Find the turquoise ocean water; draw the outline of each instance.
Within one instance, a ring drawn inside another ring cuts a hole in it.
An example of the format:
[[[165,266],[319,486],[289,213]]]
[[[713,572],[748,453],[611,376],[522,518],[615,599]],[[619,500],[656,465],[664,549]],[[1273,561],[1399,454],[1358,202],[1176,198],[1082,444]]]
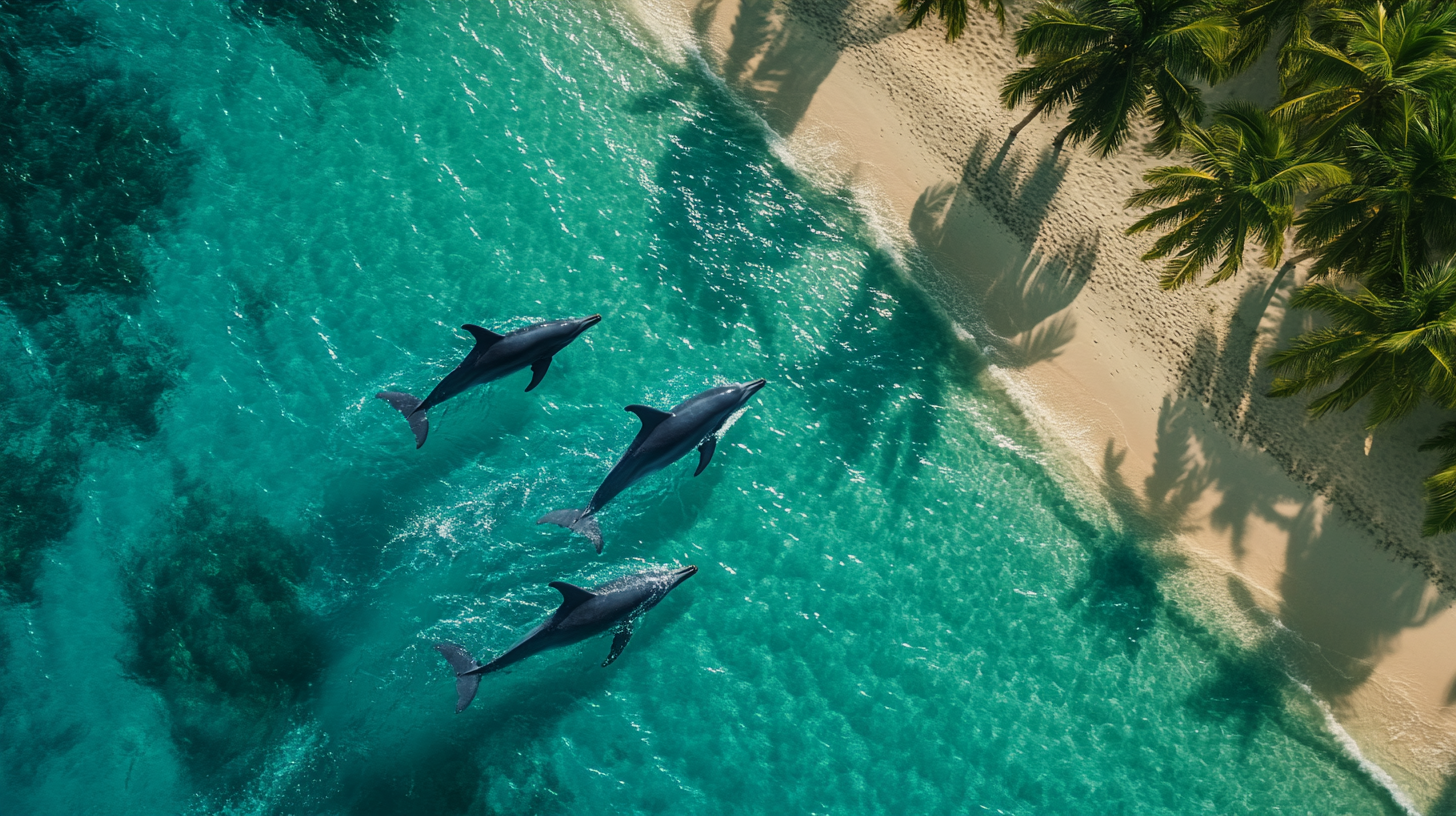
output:
[[[815,187],[776,158],[763,128],[690,61],[676,60],[607,2],[51,2],[0,2],[4,44],[4,443],[0,485],[6,508],[0,582],[0,813],[360,813],[1392,813],[1399,803],[1345,752],[1269,655],[1232,645],[1166,588],[1170,566],[1067,492],[1006,404],[982,385],[980,356],[913,285],[847,193]],[[555,609],[554,579],[590,585],[648,567],[693,563],[701,570],[645,618],[622,658],[603,670],[609,638],[543,654],[486,679],[472,708],[455,716],[452,676],[431,644],[451,639],[486,657]],[[667,407],[713,384],[759,377],[769,381],[696,479],[691,457],[621,496],[601,516],[607,551],[533,520],[553,508],[581,507],[637,429],[626,403]],[[471,347],[463,322],[501,329],[600,311],[606,319],[563,353],[535,392],[521,373],[433,410],[431,440],[417,452],[402,419],[372,394],[387,387],[423,394]]]

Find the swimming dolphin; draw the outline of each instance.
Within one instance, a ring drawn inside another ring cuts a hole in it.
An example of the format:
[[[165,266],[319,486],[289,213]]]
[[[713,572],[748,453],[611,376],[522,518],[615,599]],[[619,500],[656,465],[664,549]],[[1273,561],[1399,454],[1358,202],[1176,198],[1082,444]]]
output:
[[[437,384],[424,401],[404,392],[386,391],[375,394],[405,416],[417,441],[417,449],[424,444],[428,431],[427,411],[432,407],[472,387],[498,379],[530,366],[533,376],[525,390],[529,392],[542,382],[554,356],[589,328],[601,321],[601,314],[576,319],[566,319],[536,323],[502,335],[468,323],[461,327],[475,337],[476,345],[453,371]]]
[[[603,540],[594,515],[613,498],[634,483],[674,462],[696,447],[700,452],[699,464],[693,475],[699,475],[710,461],[716,446],[717,436],[727,419],[744,406],[753,395],[766,384],[764,378],[752,381],[711,388],[681,403],[668,412],[641,405],[628,405],[625,410],[637,414],[643,426],[625,453],[609,473],[585,509],[562,509],[543,515],[537,522],[557,524],[582,534],[592,541],[598,554],[602,552]]]
[[[697,572],[696,565],[679,569],[654,569],[626,576],[589,590],[558,580],[549,584],[563,595],[562,603],[551,617],[537,626],[504,653],[483,665],[475,661],[462,646],[446,642],[436,644],[435,648],[456,672],[457,714],[465,709],[473,699],[482,676],[503,668],[542,651],[572,644],[612,629],[616,631],[609,654],[602,666],[607,666],[617,659],[631,638],[635,621],[662,600],[668,593]]]

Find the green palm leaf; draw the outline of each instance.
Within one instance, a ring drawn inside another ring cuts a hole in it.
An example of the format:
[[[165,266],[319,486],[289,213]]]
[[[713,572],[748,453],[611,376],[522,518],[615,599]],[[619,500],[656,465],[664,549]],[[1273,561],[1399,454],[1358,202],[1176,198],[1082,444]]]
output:
[[[1456,122],[1452,122],[1448,99],[1392,121],[1379,139],[1360,126],[1347,129],[1346,161],[1352,175],[1348,183],[1331,185],[1323,196],[1311,203],[1297,221],[1296,244],[1318,253],[1311,274],[1322,275],[1337,271],[1376,278],[1397,278],[1424,262],[1432,249],[1449,249],[1456,245]]]
[[[1370,132],[1381,132],[1405,110],[1428,106],[1430,98],[1456,84],[1456,3],[1416,0],[1400,4],[1392,13],[1384,2],[1365,3],[1357,10],[1328,10],[1323,14],[1331,24],[1322,33],[1331,42],[1321,42],[1311,37],[1296,47],[1299,58],[1286,87],[1287,99],[1274,110],[1276,115],[1303,121],[1312,132],[1322,137],[1356,125]]]
[[[1349,175],[1340,167],[1297,145],[1289,128],[1247,102],[1220,106],[1209,129],[1191,125],[1179,140],[1190,158],[1190,164],[1158,167],[1143,175],[1148,187],[1134,193],[1126,202],[1127,207],[1158,207],[1127,228],[1127,234],[1173,227],[1155,242],[1144,261],[1173,256],[1161,273],[1160,286],[1174,290],[1198,279],[1208,265],[1218,263],[1209,285],[1237,275],[1242,265],[1245,246],[1252,242],[1262,247],[1265,263],[1274,268],[1283,257],[1285,234],[1292,224],[1296,197],[1318,187],[1349,182]]]
[[[1342,0],[1232,0],[1223,4],[1237,24],[1236,35],[1218,61],[1218,72],[1213,78],[1216,82],[1242,72],[1252,66],[1265,51],[1270,42],[1279,36],[1278,56],[1281,78],[1297,74],[1302,64],[1302,50],[1314,40],[1316,32],[1329,27],[1331,12]]]
[[[1332,410],[1348,410],[1369,397],[1366,427],[1374,429],[1409,414],[1426,397],[1447,408],[1456,406],[1456,285],[1456,261],[1437,267],[1423,267],[1411,273],[1401,286],[1383,284],[1350,292],[1323,283],[1305,287],[1291,300],[1291,306],[1321,312],[1331,325],[1298,336],[1289,347],[1272,354],[1268,365],[1278,374],[1269,395],[1287,397],[1335,384],[1334,388],[1309,403],[1310,413],[1316,417]]]
[[[1014,72],[1003,81],[1000,98],[1009,109],[1030,101],[1034,105],[1029,117],[1011,131],[1013,139],[1025,124],[1040,113],[1068,108],[1068,122],[1055,143],[1090,141],[1103,156],[1120,148],[1131,135],[1134,120],[1145,115],[1157,126],[1153,149],[1170,153],[1205,114],[1200,92],[1193,82],[1215,74],[1213,56],[1226,48],[1234,33],[1233,19],[1216,11],[1210,0],[1051,0],[1035,6],[1015,35],[1018,56],[1032,59],[1032,65]]]
[[[1422,535],[1431,536],[1456,530],[1456,422],[1449,422],[1442,426],[1437,436],[1420,446],[1420,450],[1440,450],[1443,455],[1436,473],[1426,479],[1424,485],[1427,504],[1427,511],[1423,522]]]

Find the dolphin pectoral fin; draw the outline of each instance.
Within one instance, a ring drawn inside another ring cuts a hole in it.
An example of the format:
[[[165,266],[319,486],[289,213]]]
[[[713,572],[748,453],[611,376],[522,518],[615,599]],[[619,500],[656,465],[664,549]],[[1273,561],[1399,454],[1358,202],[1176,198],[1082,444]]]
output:
[[[455,712],[460,713],[469,705],[476,693],[482,675],[478,670],[482,667],[464,648],[456,644],[446,642],[436,644],[435,648],[447,661],[456,674],[457,706]]]
[[[423,401],[407,393],[390,391],[376,393],[376,398],[382,399],[405,416],[417,442],[417,449],[423,446],[428,433],[428,419],[426,411],[419,410]]]
[[[477,343],[477,349],[483,351],[503,338],[501,334],[496,333],[474,324],[464,324],[461,328],[471,334],[475,339]]]
[[[529,392],[539,385],[546,374],[551,364],[553,358],[548,356],[540,359],[533,363],[531,368],[533,376],[525,391]]]
[[[632,623],[628,623],[615,634],[609,655],[602,665],[604,667],[608,666],[618,658],[630,640],[633,633]]]
[[[594,516],[584,510],[568,509],[563,509],[546,514],[537,520],[537,524],[550,523],[565,527],[581,534],[588,538],[594,545],[596,553],[600,554],[603,549],[603,540],[599,525]]]
[[[700,454],[700,461],[693,475],[697,476],[706,468],[712,457],[716,447],[716,437],[711,436],[705,440],[699,448]]]

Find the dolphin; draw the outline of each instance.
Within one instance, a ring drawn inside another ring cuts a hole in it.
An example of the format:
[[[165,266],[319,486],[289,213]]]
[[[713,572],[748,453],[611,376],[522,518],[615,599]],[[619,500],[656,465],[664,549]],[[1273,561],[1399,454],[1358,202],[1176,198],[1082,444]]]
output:
[[[602,666],[607,666],[617,659],[631,638],[635,621],[661,601],[668,593],[697,572],[696,565],[678,569],[653,569],[623,577],[589,590],[559,580],[549,583],[563,595],[562,603],[551,617],[537,626],[502,654],[483,665],[475,661],[462,646],[446,642],[436,644],[435,649],[444,657],[456,674],[457,714],[465,709],[473,699],[482,676],[501,669],[542,651],[573,644],[609,630],[616,631],[609,654]]]
[[[753,395],[766,384],[764,378],[751,381],[710,388],[666,411],[642,405],[628,405],[624,410],[637,414],[643,425],[629,447],[601,484],[585,509],[561,509],[544,515],[536,522],[560,525],[584,535],[594,544],[597,553],[602,553],[603,541],[595,514],[613,498],[634,483],[674,462],[696,447],[701,454],[694,477],[704,471],[714,452],[718,434],[729,417],[743,407]]]
[[[580,318],[570,318],[533,324],[502,335],[472,324],[461,326],[476,339],[476,345],[453,371],[438,383],[423,401],[405,392],[385,391],[375,394],[405,416],[417,442],[417,449],[425,443],[428,431],[427,411],[434,406],[472,387],[499,379],[530,366],[533,376],[525,390],[529,392],[542,382],[554,356],[589,328],[601,321],[601,314]]]

